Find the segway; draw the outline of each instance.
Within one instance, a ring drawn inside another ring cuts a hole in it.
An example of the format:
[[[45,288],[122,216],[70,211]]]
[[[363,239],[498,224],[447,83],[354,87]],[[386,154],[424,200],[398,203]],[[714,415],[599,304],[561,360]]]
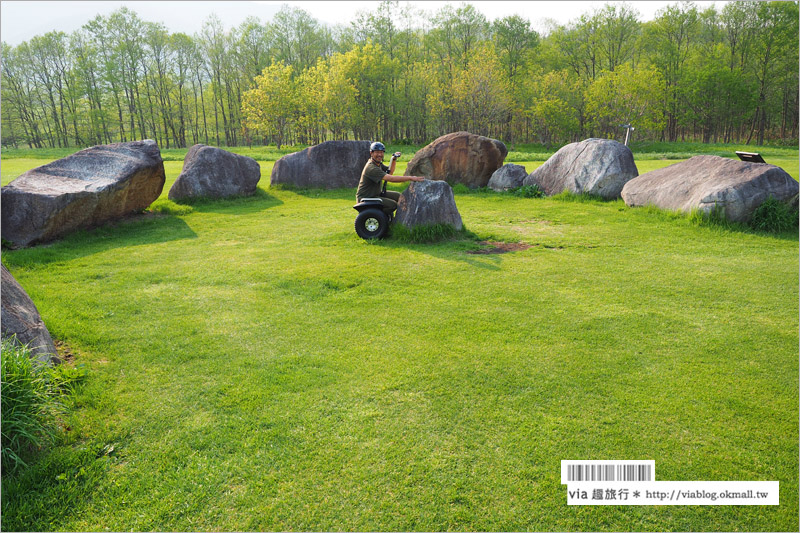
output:
[[[363,199],[352,207],[359,212],[355,220],[355,229],[358,236],[365,240],[374,239],[380,239],[386,236],[389,226],[393,219],[393,215],[388,215],[384,212],[381,198],[361,198]],[[384,180],[382,191],[385,193],[387,184]]]

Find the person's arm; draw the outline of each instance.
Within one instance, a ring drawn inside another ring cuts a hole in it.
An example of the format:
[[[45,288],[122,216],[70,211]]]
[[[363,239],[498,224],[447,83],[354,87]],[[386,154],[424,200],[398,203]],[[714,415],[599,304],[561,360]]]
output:
[[[394,172],[396,165],[396,161],[399,157],[399,151],[392,156],[390,165],[388,173],[383,179],[388,182],[399,183],[411,181],[422,181],[427,179],[423,177],[411,176],[395,176]]]
[[[423,181],[427,178],[423,177],[413,176],[395,176],[390,174],[386,174],[383,179],[388,182],[399,183],[411,181],[417,181],[415,182]]]

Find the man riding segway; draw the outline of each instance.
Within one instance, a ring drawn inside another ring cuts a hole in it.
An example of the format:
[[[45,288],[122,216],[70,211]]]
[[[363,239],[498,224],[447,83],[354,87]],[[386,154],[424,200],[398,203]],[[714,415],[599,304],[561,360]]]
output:
[[[358,203],[353,207],[360,212],[356,220],[356,231],[363,239],[383,237],[398,205],[401,194],[395,191],[386,191],[384,182],[401,183],[411,181],[424,181],[425,177],[411,176],[395,176],[394,172],[397,159],[401,156],[401,152],[394,153],[391,158],[391,163],[389,167],[382,163],[385,152],[385,146],[379,142],[373,142],[370,147],[370,158],[365,165],[361,176],[356,195]]]

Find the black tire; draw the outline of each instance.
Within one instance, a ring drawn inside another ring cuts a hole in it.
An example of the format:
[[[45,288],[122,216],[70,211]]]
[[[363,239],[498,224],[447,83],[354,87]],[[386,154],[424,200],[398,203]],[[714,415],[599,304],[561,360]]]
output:
[[[357,234],[364,239],[379,239],[384,237],[388,231],[389,221],[388,217],[382,210],[376,209],[366,209],[358,214],[355,221],[355,229]]]

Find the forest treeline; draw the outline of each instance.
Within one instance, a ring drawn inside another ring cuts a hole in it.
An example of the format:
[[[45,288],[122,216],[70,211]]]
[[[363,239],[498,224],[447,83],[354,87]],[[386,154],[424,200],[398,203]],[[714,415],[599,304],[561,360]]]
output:
[[[202,143],[220,146],[313,144],[334,139],[379,139],[386,142],[422,144],[450,131],[465,130],[515,143],[561,144],[589,137],[624,138],[623,123],[635,126],[635,139],[752,143],[796,142],[798,135],[798,2],[734,2],[702,10],[691,2],[674,3],[658,11],[654,20],[644,23],[633,4],[605,4],[562,25],[551,23],[541,35],[522,14],[490,21],[470,4],[449,5],[431,14],[396,2],[384,2],[374,11],[361,11],[351,24],[331,27],[301,8],[284,5],[270,22],[249,17],[235,28],[225,29],[217,16],[209,16],[197,34],[170,33],[163,24],[145,21],[127,7],[95,18],[73,33],[51,32],[14,46],[2,43],[2,144],[6,147],[74,147],[151,138],[165,149]],[[520,4],[524,13],[535,13],[536,3]]]

